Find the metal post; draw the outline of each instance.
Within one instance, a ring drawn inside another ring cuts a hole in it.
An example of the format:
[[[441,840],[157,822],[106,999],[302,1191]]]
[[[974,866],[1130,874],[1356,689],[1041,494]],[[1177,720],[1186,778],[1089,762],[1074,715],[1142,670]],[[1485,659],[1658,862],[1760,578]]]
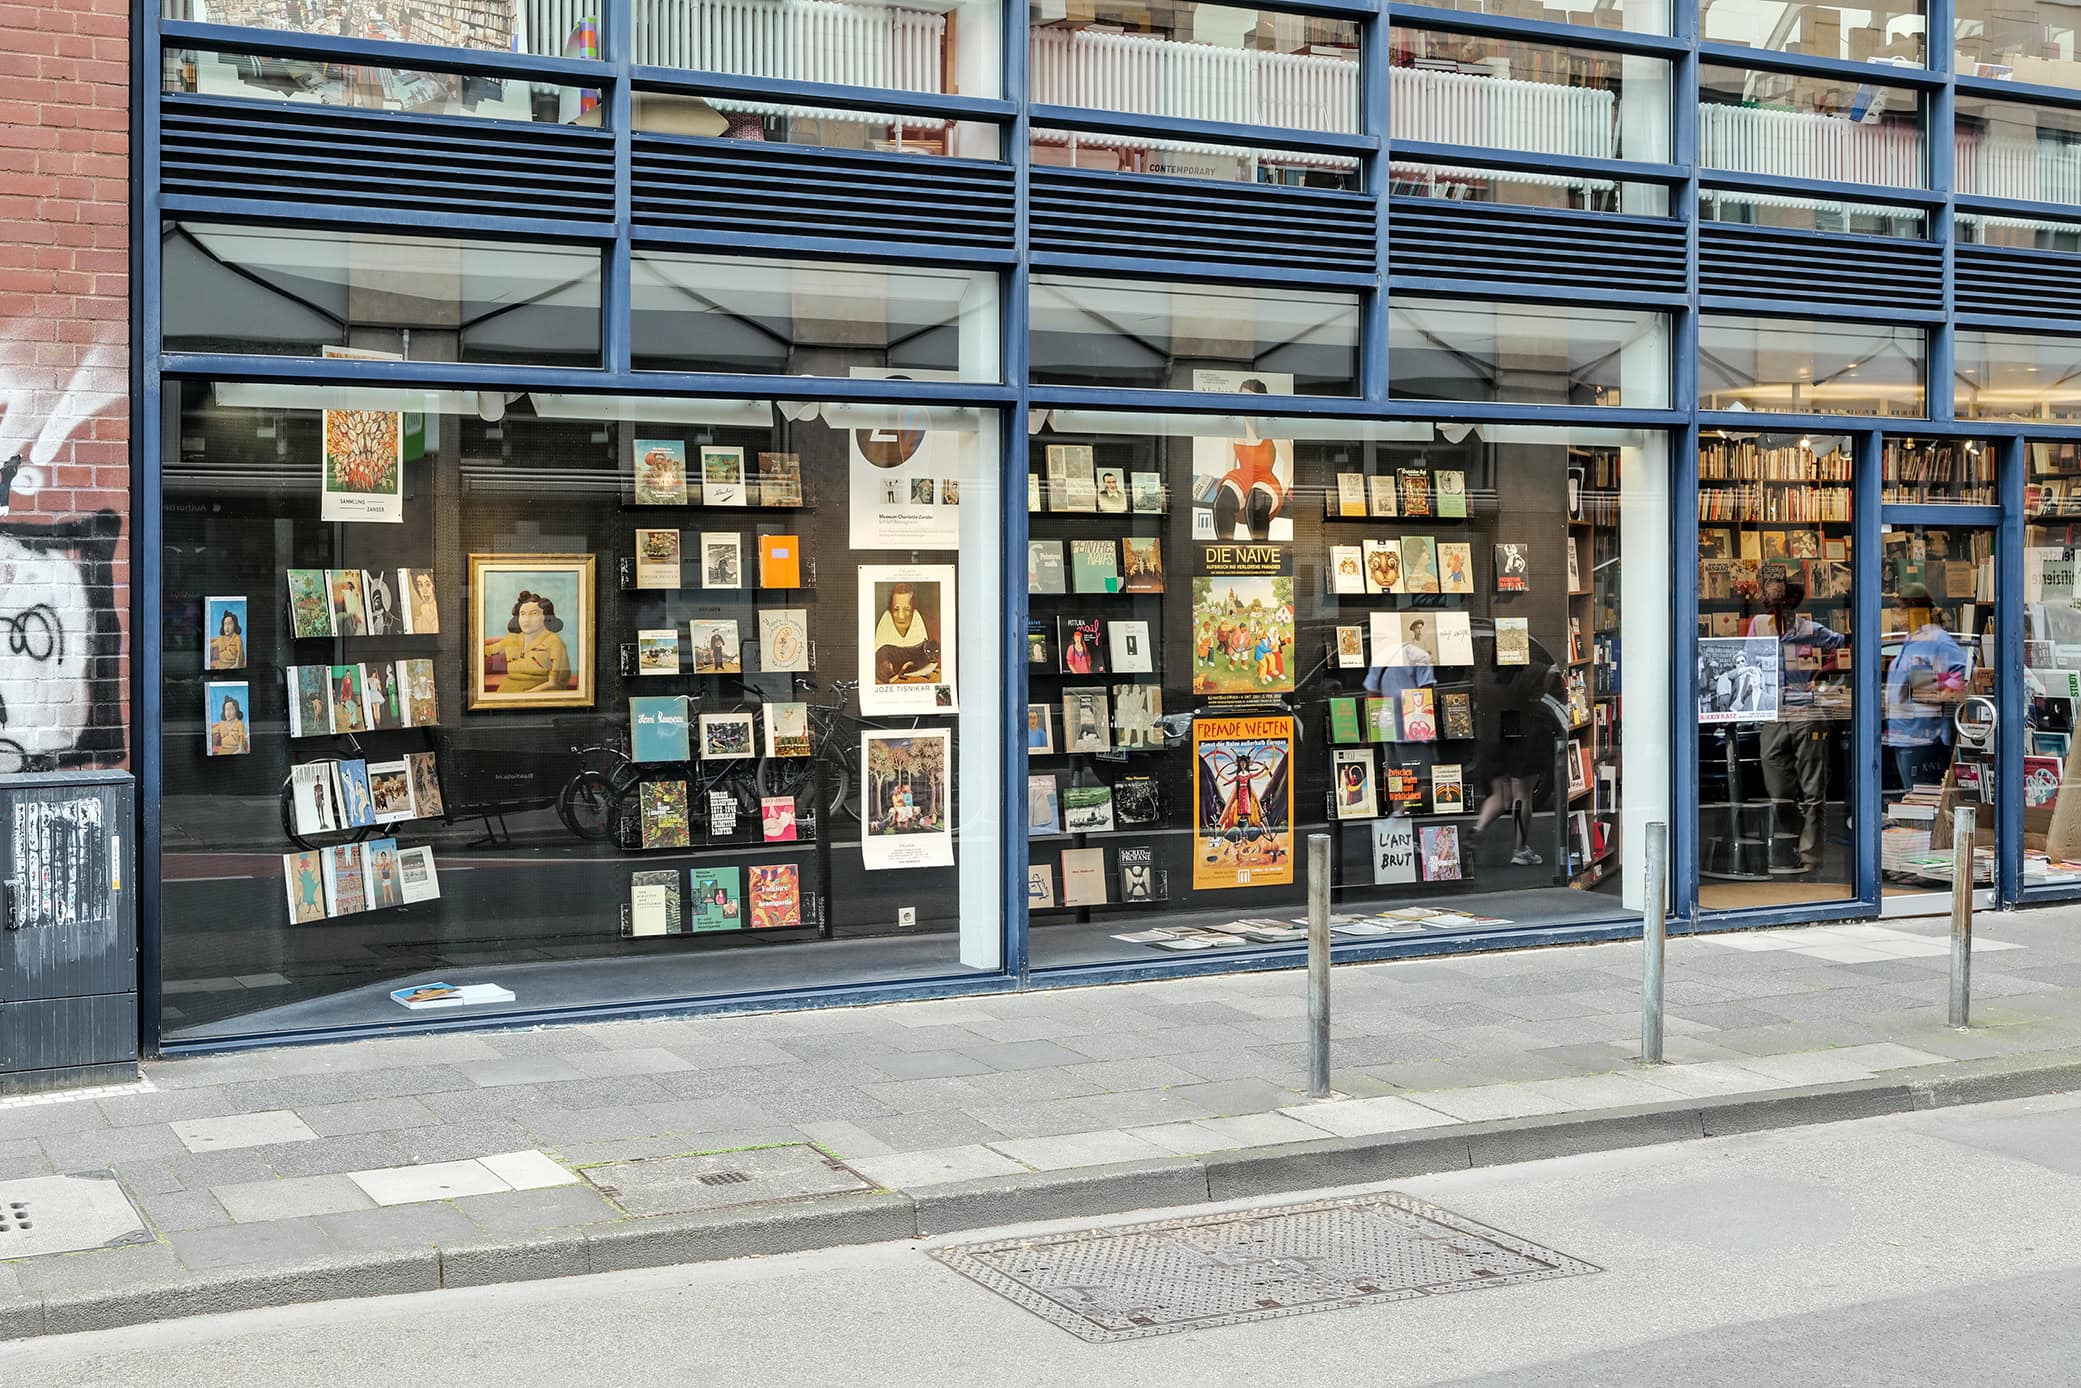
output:
[[[1665,975],[1667,824],[1659,821],[1647,825],[1643,931],[1643,972],[1641,1034],[1641,1059],[1645,1064],[1663,1063],[1664,1035],[1664,983]]]
[[[1969,1017],[1975,828],[1976,813],[1972,807],[1961,806],[1954,809],[1949,1022],[1954,1027],[1969,1027]]]
[[[1309,1097],[1316,1100],[1330,1098],[1330,852],[1331,842],[1328,834],[1310,834],[1308,845],[1308,875]]]

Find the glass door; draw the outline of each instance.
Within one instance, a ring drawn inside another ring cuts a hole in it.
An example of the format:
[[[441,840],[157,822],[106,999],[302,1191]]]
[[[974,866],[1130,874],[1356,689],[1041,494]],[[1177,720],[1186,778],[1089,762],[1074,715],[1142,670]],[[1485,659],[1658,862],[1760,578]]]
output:
[[[1997,788],[1999,681],[1995,587],[1996,530],[1988,525],[1881,524],[1880,545],[1880,868],[1883,916],[1946,912],[1954,878],[1954,810],[1968,806],[1975,811],[1972,877],[1985,905],[1993,905],[2000,796]]]

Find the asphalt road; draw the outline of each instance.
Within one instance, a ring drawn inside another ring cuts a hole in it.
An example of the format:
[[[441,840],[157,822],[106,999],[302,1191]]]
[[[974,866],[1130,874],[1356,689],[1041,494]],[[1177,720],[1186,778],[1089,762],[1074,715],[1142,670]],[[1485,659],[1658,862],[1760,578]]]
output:
[[[1107,1344],[1087,1345],[902,1245],[232,1315],[0,1347],[0,1384],[9,1388],[392,1384],[531,1385],[1091,1385],[1359,1384],[1606,1385],[2071,1385],[2081,1374],[2081,1098],[2059,1096],[1395,1182],[1392,1188],[1598,1265],[1599,1274]]]

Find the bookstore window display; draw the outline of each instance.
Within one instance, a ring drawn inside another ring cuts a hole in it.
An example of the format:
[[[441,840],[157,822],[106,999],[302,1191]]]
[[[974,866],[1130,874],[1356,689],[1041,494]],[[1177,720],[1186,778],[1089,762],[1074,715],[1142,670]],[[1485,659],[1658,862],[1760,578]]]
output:
[[[1955,372],[1953,394],[1957,416],[1966,419],[2029,421],[2073,419],[2081,415],[2081,338],[2000,333],[1962,328],[1955,333]]]
[[[1274,394],[1358,395],[1360,299],[1357,293],[1195,283],[1034,274],[1030,283],[1030,377],[1035,383]]]
[[[2002,795],[2004,806],[2021,804],[2024,853],[2021,882],[2024,889],[2081,885],[2081,768],[2070,755],[2081,699],[2081,602],[2077,602],[2075,553],[2081,546],[2081,443],[2062,441],[2028,441],[2023,564],[2024,596],[2023,694],[2025,723],[2022,766],[2002,768],[2021,792]]]
[[[1835,182],[1920,188],[1928,185],[1923,95],[1914,88],[1881,86],[1851,77],[1820,76],[1709,64],[1700,65],[1699,164],[1711,169]]]
[[[1666,611],[1665,450],[1660,435],[1611,430],[1056,411],[1029,442],[1027,817],[1032,962],[1039,967],[1274,947],[1300,939],[1306,833],[1334,835],[1336,932],[1342,942],[1623,916],[1638,907],[1619,869],[1638,831],[1667,804],[1666,769],[1648,736],[1638,764],[1621,759],[1619,610]],[[1632,690],[1626,713],[1649,729],[1667,726],[1666,694]],[[1621,565],[1622,528],[1642,538],[1652,563]]]
[[[1389,304],[1389,371],[1394,398],[1593,406],[1666,407],[1670,402],[1669,317],[1663,313],[1619,308],[1396,297]]]
[[[1882,892],[1887,898],[1948,890],[1955,879],[1954,809],[1968,805],[1976,811],[1973,879],[1981,887],[1995,883],[1998,816],[2002,802],[1991,714],[1997,694],[1998,655],[1992,527],[1885,525],[1880,533],[1882,722],[1881,797],[1884,819],[1881,831]],[[2041,854],[2049,809],[2035,821]]]
[[[1852,445],[1848,436],[1709,435],[1700,442],[1698,511],[1699,557],[1696,696],[1700,905],[1709,911],[1854,898],[1855,864],[1850,838],[1854,712],[1852,498]]]
[[[170,222],[162,227],[162,338],[165,350],[319,357],[351,354],[397,359],[591,366],[600,365],[602,264],[598,248],[399,235],[383,232]]]
[[[1701,314],[1698,327],[1699,407],[1703,410],[1739,409],[1791,413],[1920,417],[1925,415],[1925,333],[1920,328],[1895,325]]]
[[[515,395],[489,410],[475,393],[274,384],[256,401],[237,383],[182,382],[165,462],[162,947],[169,1035],[195,1037],[366,1024],[437,1006],[471,1015],[949,975],[1001,969],[1000,714],[997,421],[992,412],[956,406]],[[234,982],[262,960],[283,982],[260,995]]]

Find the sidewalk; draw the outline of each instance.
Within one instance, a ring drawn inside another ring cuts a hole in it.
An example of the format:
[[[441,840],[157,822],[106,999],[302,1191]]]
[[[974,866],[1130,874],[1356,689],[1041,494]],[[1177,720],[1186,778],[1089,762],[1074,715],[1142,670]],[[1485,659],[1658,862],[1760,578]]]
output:
[[[1945,1025],[1947,944],[1942,921],[1751,932],[1673,940],[1668,955],[1667,1067],[1638,1067],[1637,942],[1339,967],[1334,976],[1333,1103],[1305,1103],[1305,975],[1292,971],[815,1012],[618,1023],[363,1042],[149,1063],[142,1092],[0,1103],[0,1216],[20,1179],[111,1171],[147,1226],[112,1246],[27,1257],[0,1217],[0,1339],[291,1301],[418,1290],[885,1239],[965,1227],[1184,1203],[2081,1086],[2081,908],[1980,916],[1971,1033]]]

